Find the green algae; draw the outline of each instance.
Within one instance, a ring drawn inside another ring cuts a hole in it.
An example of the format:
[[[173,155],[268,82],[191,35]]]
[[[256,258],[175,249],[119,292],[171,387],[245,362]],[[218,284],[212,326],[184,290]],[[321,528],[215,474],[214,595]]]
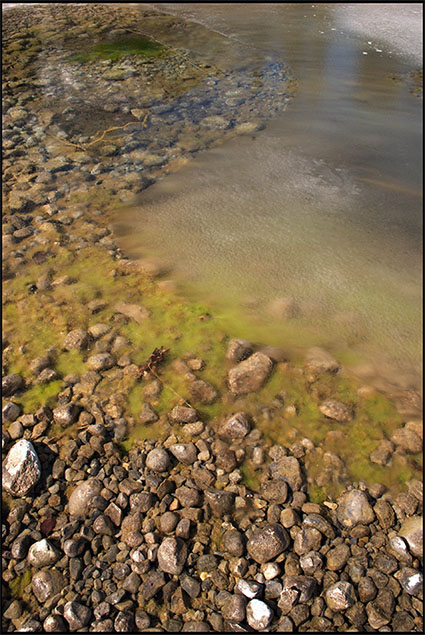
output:
[[[100,60],[107,60],[116,61],[124,57],[135,55],[143,59],[147,59],[162,56],[166,53],[167,48],[161,44],[142,36],[138,37],[129,37],[107,42],[100,42],[93,46],[91,50],[79,54],[72,57],[70,61],[82,63]]]
[[[40,406],[45,405],[52,406],[55,404],[56,398],[62,387],[62,380],[54,380],[54,381],[44,384],[33,386],[24,392],[17,401],[23,408],[24,413],[34,413]]]
[[[24,595],[25,588],[31,583],[31,571],[28,569],[21,575],[12,580],[8,583],[9,585],[10,592],[13,597],[17,599],[22,599]]]

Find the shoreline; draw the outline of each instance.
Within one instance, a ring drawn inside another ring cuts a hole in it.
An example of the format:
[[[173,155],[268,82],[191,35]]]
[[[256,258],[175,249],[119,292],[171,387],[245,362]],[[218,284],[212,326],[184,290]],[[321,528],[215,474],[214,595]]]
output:
[[[396,413],[383,398],[365,389],[356,392],[340,375],[340,364],[324,351],[317,351],[301,366],[292,365],[275,350],[221,334],[207,308],[178,298],[154,263],[124,259],[102,214],[117,197],[123,204],[179,157],[164,156],[160,138],[156,148],[129,149],[146,168],[141,186],[125,171],[118,178],[103,169],[119,150],[120,137],[102,147],[102,160],[89,152],[90,131],[76,137],[39,102],[34,112],[31,97],[15,77],[6,90],[5,176],[7,217],[4,226],[4,329],[3,419],[9,430],[3,432],[3,488],[8,487],[3,509],[5,629],[56,632],[65,630],[166,632],[232,629],[247,619],[247,629],[336,629],[391,624],[396,631],[402,614],[414,630],[421,630],[416,570],[420,565],[417,532],[422,503],[421,484],[411,470],[411,459],[421,443],[417,404],[405,394],[404,414]],[[363,425],[378,415],[393,440],[375,439],[373,468],[383,471],[391,460],[405,469],[404,491],[394,494],[384,486],[351,481],[351,495],[341,491],[350,484],[342,459],[306,435],[285,447],[278,441],[280,429],[302,413],[305,426],[319,416],[337,449],[353,420]],[[309,469],[321,455],[327,462],[326,474],[339,489],[337,503],[326,493],[327,480],[309,479]],[[139,369],[161,345],[170,350],[139,383]],[[180,71],[196,84],[202,71],[178,58]],[[112,108],[106,115],[104,128],[122,127],[137,120],[118,121]],[[375,579],[376,596],[361,595],[359,579]],[[77,164],[87,172],[86,184],[72,174]],[[169,75],[160,90],[181,90]],[[35,159],[43,145],[44,164],[40,172]],[[38,55],[17,41],[15,51]],[[7,466],[17,451],[18,470]],[[391,565],[370,566],[378,557]],[[54,86],[46,73],[43,86]],[[386,540],[398,536],[390,550]],[[384,592],[388,606],[380,607]],[[320,557],[306,558],[312,550]]]

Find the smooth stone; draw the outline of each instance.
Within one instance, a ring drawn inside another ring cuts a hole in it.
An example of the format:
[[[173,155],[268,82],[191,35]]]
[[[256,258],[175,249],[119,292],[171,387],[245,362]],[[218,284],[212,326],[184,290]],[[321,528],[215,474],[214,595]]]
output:
[[[115,365],[115,361],[113,357],[108,353],[99,353],[88,358],[87,363],[87,367],[91,370],[96,371],[107,370],[111,368]]]
[[[257,599],[253,599],[246,605],[246,619],[250,627],[256,630],[263,630],[269,626],[273,618],[273,610],[264,602]]]
[[[155,448],[149,452],[146,458],[146,467],[153,471],[159,472],[163,472],[167,471],[170,465],[170,457],[168,453],[165,449],[161,448]]]
[[[178,423],[195,423],[198,419],[198,414],[196,410],[192,408],[183,406],[175,406],[171,412],[170,416],[172,420]]]
[[[2,393],[3,397],[9,397],[15,394],[18,390],[24,386],[24,379],[20,375],[16,374],[10,374],[3,377],[2,380]]]
[[[68,504],[69,513],[72,515],[87,515],[93,498],[99,495],[103,487],[102,483],[95,479],[88,479],[76,487],[71,494]]]
[[[72,601],[66,603],[64,607],[64,617],[68,623],[69,627],[71,631],[76,631],[86,626],[90,622],[92,615],[92,610],[86,606],[78,602]]]
[[[27,557],[29,564],[34,567],[42,567],[51,565],[55,563],[60,559],[61,555],[55,547],[45,539],[35,542],[29,549]]]
[[[229,341],[226,353],[226,359],[233,362],[238,363],[249,357],[253,353],[252,345],[250,342],[244,339],[233,339]]]
[[[352,421],[353,415],[351,411],[346,405],[339,401],[334,399],[328,399],[319,406],[319,411],[327,417],[343,423]]]
[[[411,553],[417,557],[422,558],[423,554],[423,517],[417,516],[413,516],[406,519],[403,523],[399,531],[399,535],[407,541]]]
[[[192,464],[196,461],[198,452],[196,447],[193,443],[189,443],[185,444],[181,443],[179,444],[174,444],[169,447],[170,452],[174,455],[177,460],[183,463],[188,465]]]
[[[350,529],[357,525],[361,524],[366,526],[374,521],[375,517],[375,514],[371,506],[365,493],[359,490],[354,489],[343,493],[337,500],[338,507],[337,512],[337,517],[340,524],[346,529]]]

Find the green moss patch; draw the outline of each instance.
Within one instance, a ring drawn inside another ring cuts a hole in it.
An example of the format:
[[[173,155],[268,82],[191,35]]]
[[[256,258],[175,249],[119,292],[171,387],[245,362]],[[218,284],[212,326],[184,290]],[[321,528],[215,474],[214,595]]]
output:
[[[139,57],[147,59],[162,56],[167,51],[166,47],[143,36],[137,37],[130,37],[108,42],[101,42],[95,45],[91,50],[79,54],[71,58],[71,61],[83,63],[91,61],[102,60],[109,60],[116,61],[124,57],[135,55]]]
[[[12,597],[19,599],[23,598],[25,588],[31,583],[31,572],[29,569],[22,574],[22,575],[17,577],[9,582],[9,587]]]

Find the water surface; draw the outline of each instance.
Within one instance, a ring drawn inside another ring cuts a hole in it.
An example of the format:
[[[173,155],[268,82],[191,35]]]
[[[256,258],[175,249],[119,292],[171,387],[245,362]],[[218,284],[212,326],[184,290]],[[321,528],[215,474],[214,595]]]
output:
[[[249,316],[255,338],[281,345],[301,347],[319,344],[328,346],[370,378],[376,375],[404,388],[419,386],[421,315],[421,141],[422,101],[409,91],[408,73],[416,68],[412,59],[396,54],[384,39],[380,42],[349,30],[336,5],[276,4],[159,4],[154,6],[206,26],[211,31],[193,29],[192,36],[181,43],[176,33],[171,43],[190,48],[220,67],[261,71],[276,60],[290,64],[299,85],[294,102],[261,131],[197,155],[188,165],[149,188],[127,218],[132,235],[122,242],[131,253],[154,253],[166,260],[185,283],[188,292],[214,303],[222,319]]]

